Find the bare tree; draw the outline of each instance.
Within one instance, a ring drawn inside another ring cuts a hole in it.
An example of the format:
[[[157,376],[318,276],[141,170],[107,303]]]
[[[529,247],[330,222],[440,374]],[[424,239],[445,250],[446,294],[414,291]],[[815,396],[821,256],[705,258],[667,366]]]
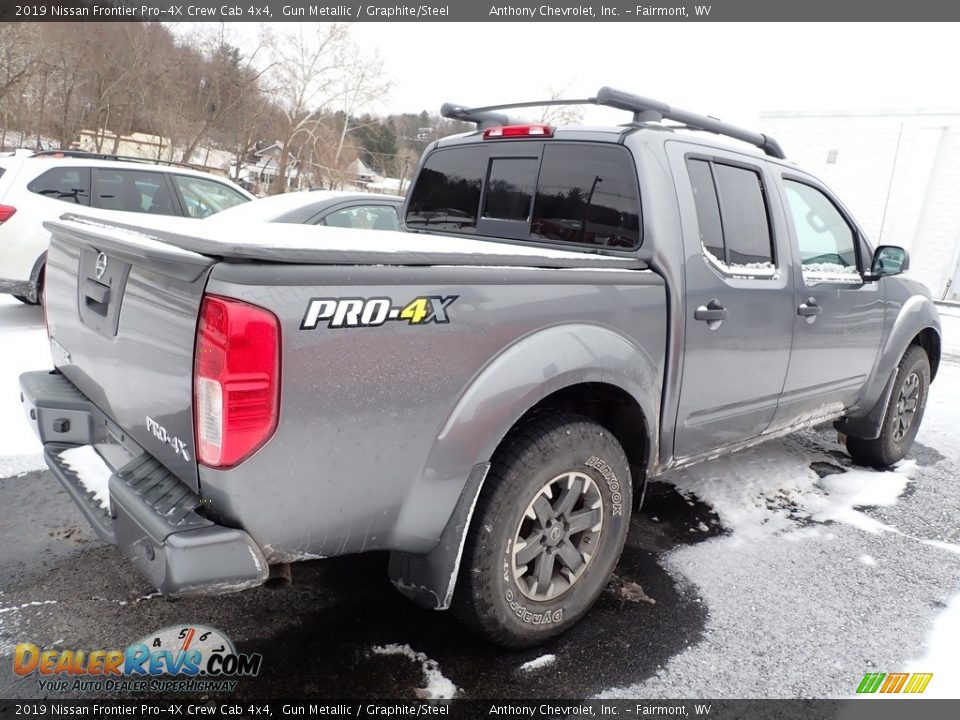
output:
[[[34,24],[0,22],[0,102],[4,102],[5,98],[38,69],[38,60],[35,43],[38,30]]]
[[[338,108],[344,117],[334,155],[334,164],[339,165],[347,135],[351,131],[362,127],[359,123],[352,126],[351,122],[357,111],[383,98],[389,93],[393,81],[385,75],[382,59],[377,51],[365,58],[357,46],[351,45],[344,50],[344,71],[340,77],[336,91],[338,99]]]
[[[275,98],[282,110],[284,121],[281,137],[282,142],[273,192],[283,192],[286,188],[286,179],[292,147],[295,143],[308,141],[315,137],[320,114],[330,101],[331,94],[342,71],[343,47],[349,40],[348,26],[333,23],[328,25],[298,24],[297,29],[277,37],[271,46],[274,62],[272,76]]]
[[[351,113],[389,90],[389,83],[384,76],[379,55],[365,57],[352,40],[347,26],[335,24],[313,26],[305,24],[277,39],[273,46],[274,68],[271,74],[276,98],[285,118],[281,148],[273,192],[285,190],[289,160],[296,147],[308,148],[308,154],[320,165],[338,173],[342,168]],[[332,112],[343,114],[339,136],[334,136],[331,154],[329,129]]]
[[[190,89],[194,95],[192,102],[191,132],[185,139],[180,162],[187,162],[201,142],[209,139],[213,129],[218,128],[226,117],[237,112],[242,112],[244,103],[255,104],[261,78],[273,68],[270,62],[262,62],[268,37],[261,32],[260,39],[245,56],[234,45],[224,23],[220,23],[212,34],[204,29],[193,36],[191,44],[198,56],[198,61],[194,62],[194,68],[199,71],[192,80]]]
[[[538,122],[554,125],[573,125],[582,123],[584,114],[582,107],[575,105],[552,105],[543,107],[540,117]],[[552,101],[562,100],[568,94],[572,81],[561,88],[548,87],[548,99]]]

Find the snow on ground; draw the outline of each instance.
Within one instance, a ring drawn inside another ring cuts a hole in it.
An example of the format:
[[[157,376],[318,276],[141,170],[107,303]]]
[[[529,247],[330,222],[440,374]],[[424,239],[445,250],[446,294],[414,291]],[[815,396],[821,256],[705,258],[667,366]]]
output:
[[[520,670],[526,672],[531,672],[554,664],[556,660],[556,655],[552,654],[546,654],[524,663],[520,666]]]
[[[926,694],[960,699],[960,492],[958,488],[960,405],[960,364],[944,361],[934,382],[915,448],[894,470],[883,472],[854,468],[829,433],[806,432],[664,476],[663,480],[711,505],[730,533],[702,543],[677,548],[658,559],[686,594],[692,594],[708,608],[709,616],[700,639],[674,656],[645,681],[608,688],[599,697],[851,697],[865,672],[934,672]],[[819,669],[802,679],[793,676],[798,666]]]
[[[755,540],[768,536],[796,530],[800,521],[843,522],[873,533],[890,529],[855,508],[893,505],[905,489],[917,464],[905,459],[892,471],[881,472],[863,469],[853,469],[821,479],[810,467],[812,461],[833,462],[828,456],[816,456],[808,446],[789,437],[670,474],[666,479],[683,494],[701,499],[716,511],[724,527],[732,532],[734,541]]]
[[[72,470],[76,473],[80,482],[104,510],[110,510],[109,482],[112,472],[93,446],[85,445],[65,450],[59,454],[60,459]]]
[[[951,684],[949,680],[956,677],[960,663],[960,593],[951,599],[946,608],[938,617],[929,635],[927,652],[925,656],[909,664],[906,672],[933,673],[933,677],[924,694],[924,698],[957,698],[957,684]]]
[[[24,472],[45,468],[41,453],[42,447],[24,415],[19,397],[18,377],[22,372],[51,368],[52,364],[40,307],[25,305],[7,295],[0,295],[0,431],[0,477],[8,477]]]
[[[23,625],[22,616],[29,611],[37,614],[34,608],[57,604],[57,600],[45,600],[43,601],[31,601],[10,606],[0,607],[0,655],[8,655],[12,654],[17,643],[10,640],[17,637]],[[4,593],[0,590],[0,604]]]
[[[456,685],[442,674],[436,661],[431,659],[424,653],[413,650],[409,644],[388,644],[381,646],[374,646],[371,651],[376,655],[397,655],[405,657],[414,662],[420,663],[426,685],[416,690],[416,694],[423,699],[452,699],[458,691]]]

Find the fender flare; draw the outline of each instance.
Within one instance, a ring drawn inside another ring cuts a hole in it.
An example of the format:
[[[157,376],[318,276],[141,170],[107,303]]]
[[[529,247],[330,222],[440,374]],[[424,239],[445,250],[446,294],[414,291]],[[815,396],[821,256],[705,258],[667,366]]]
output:
[[[941,335],[939,317],[934,304],[929,298],[915,294],[902,305],[877,360],[876,366],[861,395],[844,418],[836,423],[837,430],[845,434],[864,439],[875,439],[879,436],[884,420],[898,365],[912,342],[920,333],[927,329],[934,331],[939,339]],[[936,362],[936,358],[931,358],[931,366]]]
[[[605,383],[630,394],[649,421],[645,441],[656,444],[662,370],[648,353],[612,329],[597,325],[571,324],[548,327],[519,339],[489,361],[459,397],[440,428],[419,479],[410,492],[397,521],[396,531],[407,538],[417,535],[431,543],[424,554],[393,552],[390,561],[390,576],[396,587],[417,603],[433,609],[447,609],[452,598],[461,555],[472,514],[495,450],[512,427],[534,406],[557,391],[584,383]],[[650,461],[657,456],[654,446],[648,454]]]

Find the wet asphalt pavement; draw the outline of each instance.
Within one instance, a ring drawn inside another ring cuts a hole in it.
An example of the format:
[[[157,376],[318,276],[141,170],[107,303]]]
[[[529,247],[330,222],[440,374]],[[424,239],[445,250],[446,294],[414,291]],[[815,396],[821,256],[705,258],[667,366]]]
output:
[[[161,599],[134,571],[117,548],[101,544],[60,485],[45,470],[0,479],[0,698],[104,697],[40,690],[37,675],[18,677],[10,658],[18,642],[59,649],[121,649],[162,628],[200,624],[219,629],[244,653],[261,653],[264,662],[258,676],[240,679],[232,698],[418,699],[431,675],[442,674],[463,698],[704,697],[850,697],[865,671],[898,672],[928,653],[934,624],[960,589],[960,453],[958,447],[960,364],[943,365],[919,436],[907,462],[909,481],[887,503],[835,521],[816,517],[805,503],[829,500],[831,478],[855,484],[864,480],[829,430],[809,431],[667,476],[649,485],[643,511],[634,515],[624,554],[612,580],[589,615],[563,636],[539,648],[509,652],[473,637],[448,614],[421,610],[397,593],[387,578],[385,553],[294,564],[292,586],[282,590],[259,589],[217,598]],[[675,490],[697,478],[726,487],[725,512],[759,512],[760,526],[787,524],[754,536],[723,525],[710,507]],[[960,667],[950,662],[914,670],[937,671],[929,692],[960,698]],[[766,478],[765,492],[738,496],[740,482],[755,483]],[[374,650],[385,645],[407,646],[416,659]],[[548,654],[556,658],[531,671],[520,666]],[[866,475],[867,482],[887,485],[895,474]],[[882,523],[882,531],[863,530],[863,521]]]
[[[36,472],[0,481],[0,589],[0,670],[0,697],[40,698],[36,676],[16,677],[9,657],[15,644],[29,641],[39,646],[88,649],[123,647],[151,632],[174,624],[197,623],[217,628],[232,638],[240,651],[261,653],[265,660],[259,677],[240,680],[238,697],[415,698],[424,681],[420,665],[401,657],[375,655],[371,649],[382,644],[407,644],[438,662],[441,672],[458,686],[463,697],[585,697],[618,683],[638,681],[650,675],[678,651],[697,641],[708,611],[690,589],[682,587],[658,564],[659,554],[685,544],[701,542],[722,531],[706,506],[690,503],[665,483],[651,483],[643,511],[636,517],[617,573],[587,619],[562,637],[540,648],[508,652],[474,637],[448,614],[422,610],[403,598],[387,580],[385,553],[294,564],[294,585],[284,590],[259,589],[221,598],[188,598],[173,602],[150,596],[152,589],[135,575],[117,549],[99,542],[58,484],[47,472]],[[548,653],[556,655],[556,662],[535,672],[522,671],[521,664]]]

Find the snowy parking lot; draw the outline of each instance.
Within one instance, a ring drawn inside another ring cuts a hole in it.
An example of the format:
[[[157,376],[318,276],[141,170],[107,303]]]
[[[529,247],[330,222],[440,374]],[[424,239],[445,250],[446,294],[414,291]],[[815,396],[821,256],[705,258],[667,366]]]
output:
[[[115,548],[102,544],[40,460],[40,447],[22,416],[18,400],[17,374],[51,365],[41,311],[0,296],[0,697],[42,697],[35,677],[16,677],[9,656],[19,642],[62,648],[120,648],[154,630],[181,623],[200,623],[223,630],[242,651],[264,654],[261,675],[239,681],[240,697],[653,697],[851,697],[866,672],[933,672],[925,696],[960,697],[960,352],[945,353],[913,452],[893,470],[884,473],[853,467],[830,429],[806,432],[669,475],[651,484],[645,509],[635,516],[620,567],[592,613],[570,632],[542,648],[506,652],[473,638],[447,615],[423,611],[403,599],[388,583],[383,554],[295,565],[293,586],[280,592],[262,588],[223,598],[192,598],[170,603],[156,596]],[[944,328],[960,330],[960,314],[946,311]]]

